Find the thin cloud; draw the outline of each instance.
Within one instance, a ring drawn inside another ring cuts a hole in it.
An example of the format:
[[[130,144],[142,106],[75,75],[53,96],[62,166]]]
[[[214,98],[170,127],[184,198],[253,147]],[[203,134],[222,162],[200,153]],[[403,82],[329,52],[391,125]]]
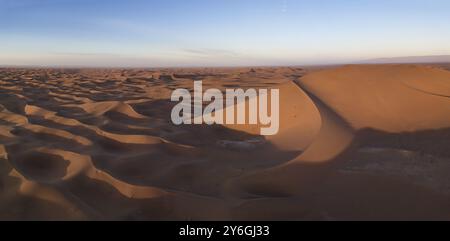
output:
[[[185,49],[182,51],[190,55],[194,55],[202,57],[235,57],[239,56],[239,54],[233,51],[220,49]]]
[[[65,52],[58,52],[50,54],[58,56],[77,57],[125,57],[124,55],[111,53],[83,53]]]

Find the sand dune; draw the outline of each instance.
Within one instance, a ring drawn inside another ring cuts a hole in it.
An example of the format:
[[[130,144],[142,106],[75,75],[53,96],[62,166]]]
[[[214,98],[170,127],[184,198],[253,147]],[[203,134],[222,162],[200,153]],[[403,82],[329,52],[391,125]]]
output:
[[[289,81],[272,87],[280,89],[280,101],[282,108],[280,108],[280,129],[277,135],[265,137],[269,141],[279,149],[289,151],[304,151],[309,146],[320,129],[321,118],[320,113],[313,101],[309,98],[307,94],[292,81]],[[258,135],[262,125],[227,125],[225,126],[231,129],[253,134]]]
[[[218,68],[141,70],[99,69],[63,70],[41,69],[0,69],[0,219],[5,220],[381,220],[450,220],[449,142],[450,132],[450,71],[435,66],[409,65],[351,65],[336,68],[314,69],[288,68]],[[172,90],[179,88],[192,89],[192,81],[203,79],[204,88],[245,88],[256,87],[280,89],[280,131],[276,136],[263,137],[258,135],[260,126],[239,125],[209,126],[176,126],[170,123],[170,112],[175,103],[169,101]]]
[[[450,71],[425,66],[403,65],[368,65],[366,66],[347,66],[342,68],[318,72],[307,76],[300,81],[302,87],[320,99],[328,106],[341,116],[356,129],[369,128],[391,132],[407,132],[450,127],[450,111],[449,98],[445,96],[450,92]]]
[[[124,115],[128,116],[128,117],[140,119],[141,118],[145,118],[145,116],[135,112],[133,108],[127,104],[121,102],[115,101],[106,101],[108,102],[86,103],[88,104],[76,105],[66,105],[69,107],[78,107],[82,109],[87,113],[91,114],[95,116],[101,116],[109,112],[117,112]]]

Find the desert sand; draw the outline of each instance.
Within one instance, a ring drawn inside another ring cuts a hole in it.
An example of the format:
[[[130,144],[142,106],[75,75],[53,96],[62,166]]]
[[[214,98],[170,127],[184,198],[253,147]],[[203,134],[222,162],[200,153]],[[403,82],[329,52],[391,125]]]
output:
[[[34,69],[0,68],[0,220],[450,220],[450,72],[445,65],[386,65],[354,65],[319,68],[280,67],[250,68],[112,69]],[[176,103],[170,101],[171,92],[178,88],[192,89],[193,80],[203,80],[204,88],[280,88],[280,131],[276,136],[258,136],[259,126],[237,125],[204,125],[174,126],[170,120],[171,109]]]

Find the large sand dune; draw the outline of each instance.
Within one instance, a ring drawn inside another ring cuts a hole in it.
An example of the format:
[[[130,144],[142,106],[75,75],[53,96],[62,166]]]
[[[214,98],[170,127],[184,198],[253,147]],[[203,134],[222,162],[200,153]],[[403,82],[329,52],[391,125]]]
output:
[[[450,72],[441,68],[417,65],[356,65],[318,70],[306,70],[299,68],[254,68],[170,69],[149,70],[91,69],[0,69],[0,220],[15,220],[377,220],[381,219],[422,220],[450,220]],[[170,93],[177,88],[192,88],[192,81],[202,79],[206,88],[244,88],[256,87],[280,89],[280,131],[278,135],[267,137],[258,136],[259,126],[234,125],[216,126],[176,126],[170,123],[170,112],[175,103],[170,102]]]

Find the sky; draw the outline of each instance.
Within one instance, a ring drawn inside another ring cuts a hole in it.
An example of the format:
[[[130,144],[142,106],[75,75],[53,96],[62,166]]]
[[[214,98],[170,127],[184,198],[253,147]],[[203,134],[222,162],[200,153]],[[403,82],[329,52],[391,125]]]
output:
[[[297,65],[343,63],[376,58],[431,55],[450,55],[450,1],[445,0],[277,0],[47,0],[0,0],[0,65],[67,66],[120,67],[237,66],[264,65]]]

